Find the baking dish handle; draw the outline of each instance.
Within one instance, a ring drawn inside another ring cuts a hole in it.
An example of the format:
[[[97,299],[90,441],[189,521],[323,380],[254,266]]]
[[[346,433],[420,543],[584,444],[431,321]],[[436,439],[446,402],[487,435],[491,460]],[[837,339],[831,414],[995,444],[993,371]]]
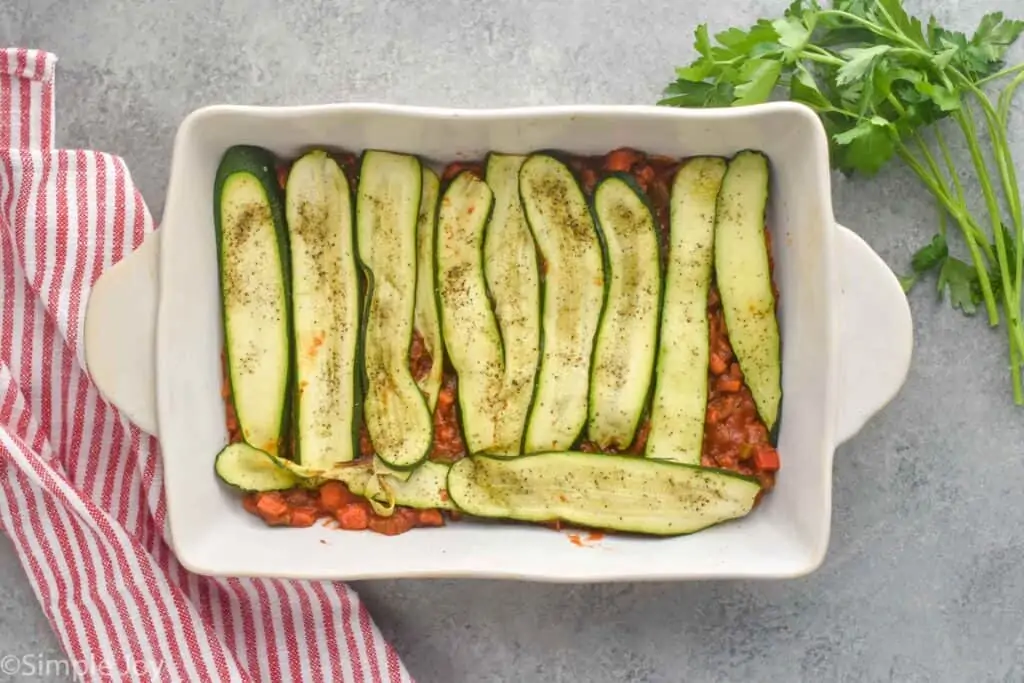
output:
[[[836,444],[843,443],[859,431],[866,422],[894,398],[904,383],[910,366],[913,343],[913,326],[908,301],[895,275],[863,239],[847,228],[838,224],[835,243],[839,293],[838,347],[839,353],[839,394],[836,434]]]
[[[84,329],[84,347],[87,370],[102,395],[142,430],[152,435],[157,435],[155,376],[155,335],[158,294],[158,259],[160,243],[159,230],[147,236],[138,248],[102,274],[94,284],[88,300]]]

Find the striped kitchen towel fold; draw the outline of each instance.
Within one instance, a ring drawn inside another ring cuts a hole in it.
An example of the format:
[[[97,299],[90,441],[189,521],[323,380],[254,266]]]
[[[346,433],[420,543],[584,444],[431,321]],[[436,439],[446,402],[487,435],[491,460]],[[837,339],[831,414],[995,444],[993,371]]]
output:
[[[209,578],[191,574],[180,566],[167,545],[161,463],[157,442],[133,425],[98,394],[85,369],[82,342],[83,317],[91,285],[101,273],[136,248],[155,225],[122,160],[106,153],[54,149],[54,55],[36,50],[0,49],[0,320],[0,525],[12,540],[40,604],[67,654],[54,671],[72,671],[85,681],[306,681],[411,682],[411,678],[355,593],[343,583]],[[7,653],[0,661],[0,678],[43,674],[44,658],[36,653]]]

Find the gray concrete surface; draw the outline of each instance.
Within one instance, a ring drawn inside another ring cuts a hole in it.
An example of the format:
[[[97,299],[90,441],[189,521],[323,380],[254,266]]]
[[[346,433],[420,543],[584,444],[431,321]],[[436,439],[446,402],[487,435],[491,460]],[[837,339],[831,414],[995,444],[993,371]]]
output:
[[[917,349],[908,382],[895,402],[836,454],[833,538],[826,565],[807,579],[781,583],[723,582],[572,587],[488,582],[376,582],[359,586],[378,622],[421,683],[508,681],[660,682],[749,681],[1024,681],[1024,409],[1012,407],[1004,367],[1004,334],[952,311],[925,285],[912,294]],[[0,44],[45,48],[59,54],[57,135],[60,145],[98,148],[125,156],[152,209],[160,215],[174,127],[191,108],[210,103],[285,103],[366,100],[421,104],[483,106],[559,103],[653,103],[676,66],[691,57],[691,29],[701,20],[718,29],[782,10],[788,0],[724,0],[709,2],[591,0],[413,1],[275,2],[268,0],[6,0],[0,10]],[[874,180],[834,180],[837,218],[859,232],[890,264],[901,269],[934,228],[935,211],[911,174],[895,166]],[[28,582],[6,540],[0,542],[0,652],[55,652],[58,646],[34,601]],[[933,9],[943,21],[967,28],[986,10],[1024,14],[1019,0],[912,2],[914,10]],[[1015,135],[1016,153],[1024,160],[1024,142]]]

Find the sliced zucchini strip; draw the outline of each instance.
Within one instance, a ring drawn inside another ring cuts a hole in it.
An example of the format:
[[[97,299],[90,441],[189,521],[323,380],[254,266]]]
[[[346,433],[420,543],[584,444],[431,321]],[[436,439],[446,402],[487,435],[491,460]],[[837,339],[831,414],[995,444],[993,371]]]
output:
[[[488,295],[483,268],[483,247],[484,235],[493,205],[493,193],[487,184],[471,171],[463,171],[455,177],[444,192],[439,209],[436,254],[439,312],[447,353],[458,378],[458,398],[464,436],[468,452],[477,452],[491,448],[496,444],[497,428],[502,412],[501,392],[504,374],[502,343]]]
[[[513,455],[521,452],[539,358],[541,318],[540,275],[535,244],[524,214],[519,191],[519,172],[526,156],[492,153],[487,157],[486,182],[494,192],[494,206],[484,243],[484,270],[502,342],[504,357],[503,406],[492,453]]]
[[[267,150],[251,146],[237,146],[229,149],[222,158],[216,175],[214,197],[216,231],[226,366],[234,410],[244,441],[275,455],[282,452],[289,420],[292,373],[288,243],[280,190],[275,171],[275,160]]]
[[[360,260],[369,272],[372,285],[367,288],[367,313],[364,331],[363,360],[365,377],[364,418],[375,452],[388,466],[403,469],[413,467],[427,457],[433,439],[433,423],[426,400],[412,376],[408,358],[414,323],[417,277],[417,231],[422,183],[422,167],[415,156],[372,150],[364,153],[361,164],[356,206],[357,236]]]
[[[524,442],[524,452],[567,450],[575,443],[587,420],[589,378],[594,339],[600,319],[605,293],[605,278],[600,237],[582,188],[566,165],[551,155],[536,154],[528,157],[519,171],[520,192],[526,217],[541,257],[543,278],[541,355]]]
[[[602,180],[594,190],[594,209],[606,249],[608,291],[596,339],[590,379],[588,438],[602,449],[625,449],[632,443],[649,398],[658,339],[661,286],[659,243],[653,215],[646,199],[631,179],[615,175]]]
[[[535,453],[511,458],[477,454],[456,462],[448,472],[447,485],[449,496],[460,510],[470,515],[534,522],[558,520],[587,527],[664,536],[691,533],[750,513],[760,489],[757,480],[718,470],[632,456],[570,452]]]
[[[227,484],[246,492],[261,492],[291,489],[299,483],[300,477],[281,464],[284,460],[275,457],[244,442],[237,442],[228,445],[217,454],[215,461],[215,471],[218,477]]]
[[[434,268],[434,253],[439,187],[439,178],[434,171],[424,166],[422,170],[422,186],[417,231],[417,279],[414,327],[421,337],[427,352],[431,358],[431,367],[427,375],[417,383],[426,397],[430,412],[434,413],[442,381],[443,367],[443,352],[441,332],[435,293]]]
[[[761,418],[770,433],[775,428],[782,396],[780,339],[765,231],[765,221],[770,178],[768,160],[763,154],[753,151],[739,152],[729,163],[718,199],[715,232],[715,274],[730,342]]]
[[[680,168],[673,181],[670,198],[670,232],[657,366],[646,455],[653,458],[674,459],[685,463],[700,464],[708,395],[709,333],[707,314],[708,295],[713,272],[716,202],[726,167],[725,159],[710,157],[692,158]]]
[[[286,214],[290,241],[296,373],[296,460],[304,465],[320,467],[353,460],[358,450],[358,430],[355,419],[360,308],[359,275],[356,261],[353,209],[349,184],[339,165],[321,149],[304,154],[291,168],[286,183]]]
[[[412,471],[406,480],[383,474],[375,474],[369,461],[352,462],[323,470],[298,464],[293,461],[271,455],[242,442],[226,445],[215,458],[215,470],[218,477],[228,485],[247,492],[263,492],[290,489],[299,486],[318,486],[328,481],[340,481],[355,495],[366,497],[385,506],[379,509],[393,509],[395,505],[424,509],[455,509],[446,492],[446,482],[449,465],[436,462],[426,462]]]

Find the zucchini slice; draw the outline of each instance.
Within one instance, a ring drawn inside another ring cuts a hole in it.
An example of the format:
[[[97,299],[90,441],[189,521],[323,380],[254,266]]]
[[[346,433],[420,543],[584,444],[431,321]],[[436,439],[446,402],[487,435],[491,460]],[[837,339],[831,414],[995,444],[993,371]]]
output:
[[[534,154],[524,160],[519,175],[520,192],[525,214],[543,263],[541,354],[523,447],[524,452],[567,450],[575,443],[587,420],[589,376],[595,335],[600,319],[605,296],[605,278],[600,235],[581,187],[567,166],[550,154]]]
[[[303,465],[321,467],[353,460],[358,450],[358,427],[355,421],[355,406],[357,402],[357,374],[356,369],[360,322],[359,277],[356,260],[352,197],[348,181],[338,164],[322,150],[313,150],[302,157],[290,168],[285,191],[291,262],[296,394],[296,434],[294,459]]]
[[[431,357],[431,367],[429,373],[418,383],[427,400],[429,411],[434,413],[442,381],[443,365],[443,353],[441,331],[435,294],[434,261],[435,233],[439,192],[439,178],[433,170],[422,167],[422,186],[417,231],[417,277],[414,325]]]
[[[228,445],[217,454],[215,461],[215,471],[218,477],[227,484],[246,492],[261,492],[291,489],[299,483],[300,477],[282,465],[279,459],[244,442],[237,442]]]
[[[765,234],[765,220],[770,178],[768,160],[761,152],[743,150],[730,160],[718,198],[715,231],[715,274],[730,342],[761,418],[770,433],[774,430],[782,397],[781,382],[780,337]]]
[[[252,146],[234,146],[223,155],[216,175],[214,197],[214,218],[217,244],[226,363],[233,404],[243,439],[257,448],[275,455],[281,454],[286,442],[289,421],[292,366],[289,253],[282,199],[273,156],[266,150]]]
[[[640,420],[649,398],[658,339],[661,286],[659,241],[652,212],[645,198],[630,179],[614,175],[601,181],[594,191],[594,210],[606,248],[608,289],[594,350],[590,380],[588,438],[601,449],[625,448],[632,444]]]
[[[244,492],[262,492],[291,489],[300,486],[317,486],[331,480],[343,482],[353,495],[363,496],[392,509],[396,505],[424,509],[455,509],[447,494],[446,483],[449,466],[443,463],[427,462],[414,470],[408,479],[402,480],[386,475],[374,475],[370,461],[346,464],[322,471],[271,455],[242,442],[226,445],[215,458],[215,473],[225,483]]]
[[[487,156],[485,179],[494,194],[494,206],[484,243],[484,270],[503,346],[505,375],[502,389],[503,409],[492,454],[520,454],[534,385],[539,356],[541,319],[540,278],[535,244],[524,214],[519,192],[519,172],[526,156],[492,153]]]
[[[443,194],[438,215],[436,255],[437,290],[442,331],[448,356],[458,378],[458,401],[467,450],[472,453],[488,449],[495,445],[497,427],[502,415],[501,389],[504,375],[502,343],[488,295],[483,268],[483,237],[495,200],[488,184],[470,171],[463,171],[453,179]]]
[[[663,536],[687,534],[749,514],[761,488],[756,480],[724,471],[632,456],[573,452],[541,453],[509,458],[478,454],[458,461],[449,470],[447,484],[449,496],[460,510],[470,515],[533,522],[559,520],[587,527]]]
[[[363,409],[366,426],[376,454],[390,467],[407,470],[425,459],[432,445],[433,423],[426,400],[412,376],[408,358],[414,323],[417,277],[417,231],[422,183],[422,167],[416,156],[369,149],[362,156],[356,206],[357,237],[360,260],[368,272],[372,286],[367,287],[363,356],[365,387]]]
[[[373,506],[379,511],[385,511],[397,505],[419,509],[456,509],[447,493],[447,476],[450,465],[427,460],[412,471],[407,479],[379,475],[367,479],[363,489],[356,491],[350,484],[348,489],[357,495],[363,495],[382,506]]]
[[[647,457],[677,460],[684,463],[699,464],[701,459],[708,395],[709,331],[707,316],[708,298],[713,271],[716,202],[726,168],[726,160],[714,157],[700,157],[688,160],[675,175],[670,196],[670,234],[655,384],[652,402],[650,428],[645,450]]]

